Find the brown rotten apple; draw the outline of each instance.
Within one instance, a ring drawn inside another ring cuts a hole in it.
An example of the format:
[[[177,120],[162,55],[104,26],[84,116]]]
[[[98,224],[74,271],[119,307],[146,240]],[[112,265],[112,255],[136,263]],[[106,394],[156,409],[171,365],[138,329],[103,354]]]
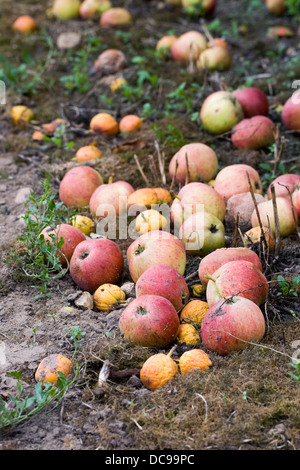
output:
[[[140,236],[131,243],[127,250],[127,256],[129,271],[134,282],[136,282],[145,271],[152,266],[159,264],[163,264],[174,267],[181,275],[184,275],[186,263],[186,255],[184,247],[180,240],[170,233],[158,230],[154,230],[146,233]]]
[[[136,296],[138,297],[142,295],[158,295],[167,298],[173,305],[177,311],[181,309],[189,297],[189,289],[183,276],[174,268],[167,265],[159,264],[151,267],[144,272],[139,278],[136,284]]]
[[[65,174],[60,184],[59,191],[59,197],[66,207],[84,208],[88,206],[91,197],[93,193],[103,182],[102,176],[94,169],[88,166],[82,166],[84,165],[74,167]]]
[[[161,296],[155,295],[142,295],[131,302],[122,313],[119,322],[120,331],[124,336],[124,338],[127,342],[145,347],[162,348],[169,346],[176,339],[180,324],[178,315],[175,308],[169,300]]]
[[[213,275],[206,274],[208,281],[206,292],[207,304],[208,302],[209,308],[223,298],[237,295],[251,300],[258,305],[262,304],[266,301],[269,289],[266,277],[259,268],[249,261],[241,260],[227,262],[214,272]]]
[[[216,7],[217,1],[218,0],[181,0],[181,4],[184,9],[188,12],[189,12],[193,13],[194,11],[198,13],[199,12],[205,15],[207,15],[213,13]]]
[[[83,290],[94,293],[99,286],[106,283],[117,284],[123,272],[124,262],[122,252],[117,244],[111,240],[103,238],[95,238],[86,240],[78,244],[75,249],[70,262],[70,274],[74,282]]]
[[[201,337],[203,345],[209,350],[225,356],[235,351],[242,350],[249,346],[252,342],[256,343],[261,341],[265,333],[265,320],[261,310],[255,303],[248,299],[238,296],[222,299],[211,307],[206,314],[201,324]]]
[[[267,9],[274,14],[279,16],[285,13],[287,10],[288,9],[287,2],[286,0],[265,0]]]

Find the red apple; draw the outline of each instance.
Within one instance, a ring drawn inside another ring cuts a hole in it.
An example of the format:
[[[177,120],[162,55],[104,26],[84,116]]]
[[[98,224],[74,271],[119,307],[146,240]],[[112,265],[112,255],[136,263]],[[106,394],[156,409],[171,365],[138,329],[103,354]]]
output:
[[[290,193],[292,194],[294,191],[297,185],[300,184],[300,175],[291,173],[292,174],[284,174],[280,175],[273,180],[270,184],[267,190],[267,195],[268,199],[272,199],[272,194],[271,187],[273,184],[276,196],[277,197],[290,197]]]
[[[113,7],[106,11],[101,15],[100,22],[100,26],[104,28],[114,27],[118,26],[129,25],[132,23],[132,17],[129,11],[125,8],[117,7]]]
[[[45,240],[49,240],[52,245],[53,243],[52,235],[54,235],[57,239],[58,243],[62,237],[64,241],[62,247],[58,251],[57,255],[59,258],[62,266],[66,267],[70,261],[74,251],[77,245],[81,242],[86,240],[85,235],[77,228],[69,224],[62,224],[57,226],[53,229],[47,226],[41,233],[44,237]]]
[[[84,208],[88,206],[91,197],[93,193],[103,182],[102,176],[94,169],[88,166],[76,166],[69,170],[64,176],[60,184],[59,191],[59,197],[66,207]]]
[[[261,310],[255,303],[248,299],[237,296],[229,299],[222,299],[210,308],[206,314],[201,324],[201,337],[203,345],[209,350],[225,356],[235,351],[241,350],[252,345],[249,343],[257,343],[261,341],[265,333],[265,320]]]
[[[237,123],[243,119],[243,113],[242,108],[238,100],[232,93],[225,91],[218,91],[209,95],[203,102],[200,112],[200,118],[204,129],[213,134],[221,134],[230,131]]]
[[[177,36],[171,35],[165,35],[167,36],[162,36],[158,41],[155,49],[159,56],[162,57],[167,57],[170,53],[171,46],[173,45],[178,38]]]
[[[218,168],[218,160],[215,151],[205,144],[199,143],[191,143],[181,147],[172,158],[169,165],[169,175],[172,180],[174,176],[176,182],[184,184],[188,178],[188,182],[193,182],[201,180],[205,182],[210,181],[216,175]]]
[[[245,192],[250,192],[249,183],[247,173],[249,174],[249,177],[254,193],[262,194],[262,186],[259,174],[254,168],[249,165],[243,164],[233,164],[225,167],[218,173],[215,179],[214,189],[224,198],[227,200],[234,195]]]
[[[105,238],[95,238],[86,240],[78,244],[75,249],[70,262],[70,274],[74,282],[83,290],[93,293],[100,285],[108,283],[115,284],[118,282],[123,272],[124,265],[124,261],[122,252],[118,245],[113,241]]]
[[[246,192],[244,193],[237,194],[229,198],[226,205],[226,209],[225,222],[227,226],[231,226],[233,228],[236,223],[238,215],[239,217],[239,226],[242,231],[245,231],[251,228],[251,218],[253,211],[255,207],[252,196],[250,192]],[[254,196],[257,204],[266,200],[263,195],[255,193]]]
[[[266,0],[266,6],[268,10],[276,15],[280,16],[286,12],[288,7],[286,1],[287,0]]]
[[[179,229],[183,222],[194,213],[203,210],[212,214],[218,218],[222,223],[226,212],[226,208],[224,200],[215,189],[207,184],[196,182],[192,182],[182,187],[178,194],[178,198],[175,198],[171,206],[170,217],[176,229]]]
[[[193,213],[183,224],[179,230],[179,236],[188,254],[195,255],[204,256],[217,249],[225,246],[225,229],[223,223],[216,217],[212,214],[204,211]]]
[[[207,43],[206,39],[204,35],[197,31],[192,30],[185,33],[178,37],[178,39],[172,45],[170,50],[172,58],[177,62],[188,62],[192,60],[196,61],[199,57],[202,51],[207,48]]]
[[[236,90],[232,93],[238,100],[242,107],[244,116],[246,118],[250,118],[256,115],[268,115],[269,111],[269,106],[268,99],[265,93],[261,90],[255,87],[250,87],[248,88],[244,88]]]
[[[300,90],[297,90],[285,103],[282,110],[281,117],[283,123],[287,129],[291,130],[300,131]]]
[[[159,264],[151,267],[144,272],[139,278],[136,284],[136,297],[143,295],[158,295],[167,298],[173,305],[178,312],[189,298],[189,289],[183,276],[174,268],[167,265]]]
[[[289,198],[283,197],[276,197],[276,201],[279,223],[279,231],[281,236],[285,237],[289,235],[294,232],[297,228],[297,222],[298,220],[297,213],[293,214],[292,204]],[[274,213],[273,200],[269,200],[258,204],[258,209],[262,225],[270,228],[274,236],[276,233],[275,218]],[[259,223],[257,215],[256,210],[254,210],[251,218],[252,226],[253,227],[259,226]],[[295,223],[294,216],[295,215],[296,222]]]
[[[100,185],[93,193],[90,199],[89,204],[90,211],[94,219],[104,218],[107,211],[109,215],[119,216],[123,211],[127,209],[126,203],[127,201],[127,197],[134,192],[134,189],[128,182],[119,180],[112,183]]]
[[[127,251],[127,256],[129,271],[134,282],[136,282],[145,271],[152,266],[159,264],[163,264],[174,267],[181,275],[184,275],[186,263],[186,255],[185,250],[180,240],[172,234],[165,231],[154,230],[146,233],[140,236],[132,242]]]
[[[300,183],[295,189],[293,193],[292,194],[292,200],[294,208],[299,219],[300,217]]]
[[[124,335],[124,339],[129,343],[145,347],[158,348],[164,348],[170,345],[177,337],[179,326],[179,317],[175,308],[169,300],[163,297],[155,295],[142,295],[131,302],[122,313],[119,322],[120,332]]]
[[[236,261],[241,260],[248,261],[252,263],[262,272],[262,265],[259,256],[255,252],[248,248],[240,247],[230,247],[228,248],[220,248],[205,256],[200,262],[198,270],[198,274],[202,285],[207,286],[209,280],[204,276],[207,274],[213,275],[213,273],[219,269],[223,265],[231,261]]]
[[[232,62],[232,57],[229,49],[222,46],[215,45],[215,46],[210,47],[205,50],[201,53],[197,62],[197,66],[199,70],[206,69],[209,71],[226,71],[230,69]]]
[[[206,297],[209,308],[223,298],[233,296],[237,296],[244,297],[252,301],[258,305],[262,304],[266,301],[269,289],[268,283],[266,278],[260,269],[252,263],[243,259],[243,260],[230,261],[226,263],[219,268],[212,275],[208,274],[205,276],[209,279],[206,290]]]
[[[242,120],[233,128],[233,132],[231,137],[232,143],[236,148],[246,149],[253,150],[257,150],[272,145],[275,141],[275,135],[276,127],[274,123],[269,118],[265,116],[258,115],[251,118]]]
[[[22,15],[15,20],[12,27],[13,29],[22,33],[29,34],[33,32],[37,29],[37,24],[36,22],[31,16],[27,15]]]

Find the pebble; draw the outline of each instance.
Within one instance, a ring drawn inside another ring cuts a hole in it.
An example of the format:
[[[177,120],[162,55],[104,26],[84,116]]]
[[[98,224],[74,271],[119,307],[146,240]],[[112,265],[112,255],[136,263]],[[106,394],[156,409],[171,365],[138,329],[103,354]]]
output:
[[[94,305],[93,296],[88,292],[83,292],[83,293],[80,297],[75,300],[75,305],[78,307],[89,309],[93,309]]]
[[[18,204],[22,204],[27,201],[31,192],[32,188],[28,187],[24,187],[20,189],[19,189],[16,195],[15,199],[15,203]]]

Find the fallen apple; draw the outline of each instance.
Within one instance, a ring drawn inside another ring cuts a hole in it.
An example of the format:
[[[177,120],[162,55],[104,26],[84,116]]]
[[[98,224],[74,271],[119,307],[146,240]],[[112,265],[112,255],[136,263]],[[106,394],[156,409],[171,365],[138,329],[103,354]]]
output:
[[[79,16],[80,4],[80,0],[54,0],[53,6],[52,10],[55,17],[60,20],[67,20],[75,18]]]
[[[293,211],[293,207],[291,202],[289,198],[283,197],[277,197],[275,198],[277,209],[279,226],[279,230],[280,236],[285,237],[289,235],[294,232],[297,228],[298,217],[296,211]],[[274,211],[273,200],[269,200],[258,204],[258,210],[260,217],[261,222],[263,226],[269,227],[274,235],[276,235],[276,228]],[[253,227],[259,226],[259,223],[257,215],[256,210],[254,210],[251,218],[252,226]]]
[[[228,227],[234,228],[238,220],[239,228],[243,231],[250,229],[252,225],[251,222],[251,218],[253,211],[255,207],[252,196],[250,192],[245,192],[234,195],[228,199],[226,205],[226,209],[225,222]],[[266,200],[263,195],[255,193],[254,196],[257,204]]]
[[[298,217],[299,219],[300,217],[300,184],[296,186],[293,193],[292,194],[292,202],[295,210]]]
[[[232,64],[232,57],[229,49],[221,46],[216,45],[208,48],[201,53],[197,62],[197,68],[201,70],[205,69],[209,71],[228,71]]]
[[[184,9],[188,12],[193,14],[194,13],[206,15],[213,13],[215,9],[217,4],[217,0],[181,0],[181,4]]]
[[[154,209],[150,209],[141,212],[135,219],[136,227],[136,231],[139,236],[147,232],[154,230],[168,230],[168,220],[158,211]]]
[[[155,295],[144,295],[132,300],[122,313],[119,322],[119,329],[124,338],[128,343],[145,347],[158,348],[164,348],[174,342],[177,336],[179,327],[179,318],[175,308],[169,300],[161,296]]]
[[[123,52],[117,49],[107,49],[101,53],[97,58],[94,63],[92,71],[98,74],[103,75],[112,75],[117,73],[124,69],[127,65],[127,61],[125,56]]]
[[[200,118],[204,129],[211,133],[216,135],[228,132],[240,121],[243,119],[243,113],[242,108],[238,100],[232,93],[225,91],[218,91],[209,95],[203,102],[200,112]]]
[[[283,123],[287,129],[296,131],[300,131],[300,90],[297,90],[285,103],[282,110],[281,117]]]
[[[31,16],[27,15],[22,15],[15,20],[12,26],[13,29],[21,33],[25,34],[29,34],[34,32],[37,28],[37,24],[36,22]]]
[[[127,197],[134,192],[134,188],[127,182],[122,180],[106,184],[103,184],[97,188],[96,188],[91,197],[89,203],[89,208],[92,216],[95,220],[105,217],[107,212],[111,216],[118,216],[122,213],[127,210]]]
[[[155,48],[156,52],[158,56],[163,58],[169,56],[171,47],[179,37],[172,35],[165,35],[167,36],[162,36],[158,41]]]
[[[170,266],[161,264],[157,264],[146,270],[138,279],[136,285],[136,297],[143,295],[158,295],[167,298],[173,305],[178,312],[181,309],[186,301],[189,299],[189,289],[183,276],[174,268]]]
[[[90,123],[90,129],[93,133],[98,134],[102,134],[110,136],[115,136],[119,131],[119,127],[117,122],[113,116],[108,113],[99,113],[93,117]]]
[[[102,152],[96,146],[92,145],[85,145],[87,146],[80,147],[77,151],[74,158],[72,158],[72,160],[80,163],[81,162],[90,161],[96,159],[100,159],[102,155]]]
[[[252,188],[254,193],[262,194],[262,185],[260,177],[258,171],[250,165],[242,164],[233,164],[224,167],[217,175],[215,179],[214,189],[223,197],[226,201],[234,195],[250,191],[248,176],[249,176],[250,182]]]
[[[267,195],[268,199],[272,199],[272,184],[274,187],[276,197],[289,197],[294,191],[297,185],[300,184],[300,175],[295,173],[291,173],[285,174],[280,175],[273,180],[269,185],[267,191]]]
[[[207,43],[206,39],[204,35],[197,31],[191,30],[179,36],[175,42],[172,45],[170,50],[173,60],[177,62],[182,62],[186,63],[192,61],[197,61],[202,51],[207,48]]]
[[[263,339],[265,332],[265,320],[261,310],[255,303],[248,299],[238,296],[227,299],[222,299],[211,307],[206,314],[202,322],[200,334],[203,344],[208,350],[219,354],[225,356],[235,351],[239,351],[251,346],[251,343],[258,343]]]
[[[257,115],[250,118],[244,119],[237,124],[233,129],[231,140],[234,147],[243,149],[256,150],[266,147],[271,146],[275,141],[275,137],[276,127],[272,120],[265,116]]]
[[[131,13],[125,8],[119,7],[113,7],[101,14],[100,22],[100,26],[104,28],[107,28],[119,26],[130,25],[133,21]]]
[[[85,0],[81,3],[79,13],[81,18],[86,19],[91,19],[99,17],[100,15],[111,8],[112,8],[112,4],[111,4],[110,0]]]
[[[72,168],[66,173],[60,183],[59,190],[59,197],[66,207],[84,208],[88,207],[90,199],[95,190],[103,183],[102,177],[95,169],[88,166],[79,165]]]
[[[263,115],[267,116],[269,112],[269,104],[268,99],[266,95],[263,91],[258,88],[254,87],[249,87],[247,88],[243,88],[233,91],[232,93],[238,100],[242,107],[243,113],[245,118],[250,118],[256,115]]]
[[[265,0],[265,3],[268,10],[276,15],[280,16],[286,12],[288,8],[286,0]]]
[[[131,114],[123,117],[119,123],[119,131],[126,134],[137,130],[142,126],[143,122],[143,121],[140,117],[136,115]]]

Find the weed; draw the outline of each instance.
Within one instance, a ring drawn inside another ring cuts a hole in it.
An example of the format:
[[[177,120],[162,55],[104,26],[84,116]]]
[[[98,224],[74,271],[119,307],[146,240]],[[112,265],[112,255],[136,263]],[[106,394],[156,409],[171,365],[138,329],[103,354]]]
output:
[[[81,328],[77,326],[76,326],[74,327],[73,327],[69,330],[66,331],[67,334],[70,335],[72,340],[73,340],[75,349],[74,356],[75,360],[77,357],[78,353],[80,349],[80,344],[83,340],[83,338],[86,333],[81,331]]]
[[[288,374],[294,379],[298,382],[300,382],[300,361],[296,363],[290,363],[289,365],[294,368],[295,372],[296,373],[289,372]]]
[[[292,282],[287,281],[282,275],[277,275],[277,280],[279,284],[281,291],[277,292],[277,296],[293,296],[297,297],[298,295],[297,291],[296,290],[297,287],[300,283],[300,276],[295,277],[292,281]]]

